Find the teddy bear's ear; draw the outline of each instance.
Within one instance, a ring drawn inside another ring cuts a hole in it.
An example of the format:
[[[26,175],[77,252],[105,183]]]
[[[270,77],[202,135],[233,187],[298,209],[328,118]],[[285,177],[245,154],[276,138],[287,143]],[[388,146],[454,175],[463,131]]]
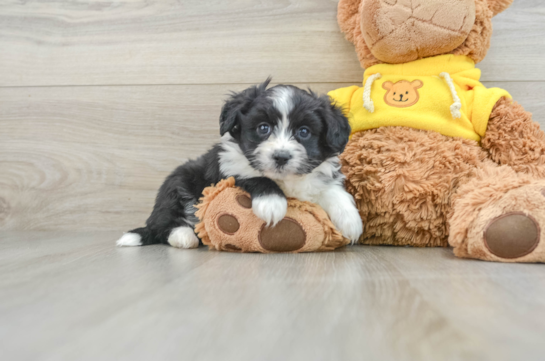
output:
[[[423,86],[423,82],[420,80],[415,80],[411,82],[411,85],[413,89],[418,89],[422,87]]]
[[[361,0],[340,0],[338,4],[337,18],[339,26],[341,30],[345,35],[348,40],[353,43],[356,42],[355,38],[357,29],[359,29],[359,9]]]
[[[494,16],[500,13],[505,10],[512,4],[513,0],[487,0],[489,8],[492,10]]]
[[[226,102],[221,110],[220,119],[220,135],[222,136],[229,131],[234,137],[239,124],[240,118],[251,105],[253,101],[259,95],[265,91],[271,80],[270,76],[266,81],[259,85],[251,87],[239,93],[232,93],[230,98]]]
[[[382,87],[386,90],[390,90],[392,88],[393,84],[391,81],[387,81],[383,83]]]

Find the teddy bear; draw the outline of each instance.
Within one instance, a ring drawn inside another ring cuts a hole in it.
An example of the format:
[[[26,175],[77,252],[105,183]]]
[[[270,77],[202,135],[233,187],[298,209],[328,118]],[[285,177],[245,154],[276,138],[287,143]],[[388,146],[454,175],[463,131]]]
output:
[[[333,101],[344,109],[352,128],[350,141],[340,157],[348,191],[353,195],[364,224],[364,232],[359,240],[359,244],[429,247],[435,246],[452,247],[456,256],[490,261],[509,262],[545,262],[545,256],[545,193],[545,134],[529,113],[503,89],[485,87],[480,81],[480,71],[474,65],[483,60],[489,48],[492,31],[492,17],[509,7],[513,0],[340,0],[338,7],[338,22],[347,39],[354,44],[360,63],[365,70],[362,85],[333,90],[329,94]]]
[[[234,177],[230,177],[221,181],[217,184],[206,188],[198,205],[196,215],[200,220],[195,227],[195,231],[204,244],[213,250],[233,252],[288,253],[331,251],[349,244],[350,240],[346,238],[336,229],[323,209],[315,204],[288,198],[288,207],[286,215],[279,223],[271,227],[267,226],[264,221],[257,217],[252,210],[252,201],[249,194],[236,186]]]

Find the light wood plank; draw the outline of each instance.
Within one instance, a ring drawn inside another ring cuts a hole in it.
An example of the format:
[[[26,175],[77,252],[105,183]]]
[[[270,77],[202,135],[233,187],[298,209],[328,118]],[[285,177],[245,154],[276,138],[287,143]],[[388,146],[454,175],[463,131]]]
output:
[[[186,1],[139,0],[135,1],[90,1],[68,2],[11,1],[0,6],[0,86],[71,85],[256,83],[271,75],[279,82],[358,82],[363,74],[352,46],[345,40],[336,23],[336,0],[265,0],[258,2],[247,0],[234,1],[221,0],[212,2],[197,0]],[[494,19],[494,32],[490,54],[482,64],[484,80],[495,81],[545,80],[544,60],[545,4],[540,0],[515,1],[512,8]]]
[[[242,90],[246,85],[228,85],[196,86],[139,86],[24,88],[0,88],[0,201],[0,229],[67,230],[129,230],[144,223],[152,208],[156,192],[165,177],[178,165],[205,152],[218,138],[218,119],[223,100],[230,90]],[[487,83],[487,85],[505,87],[528,109],[540,115],[545,113],[545,104],[542,100],[545,89],[545,83],[509,83]],[[350,84],[313,84],[312,88],[321,93]]]
[[[504,264],[456,259],[449,249],[422,249],[356,246],[329,253],[288,255],[232,254],[205,250],[180,250],[165,246],[134,248],[114,248],[115,232],[1,232],[0,251],[11,253],[11,263],[0,265],[3,276],[0,281],[0,347],[4,360],[140,360],[163,359],[204,360],[410,360],[542,360],[542,336],[545,332],[545,274],[542,265]]]
[[[329,0],[294,0],[282,1],[268,0],[257,2],[249,0],[211,2],[198,0],[182,1],[138,0],[129,2],[119,1],[65,3],[15,2],[0,7],[0,85],[54,85],[155,84],[250,83],[262,81],[271,74],[279,82],[316,81],[347,81],[360,78],[362,73],[351,45],[345,41],[336,24],[336,2]]]
[[[128,229],[143,223],[151,211],[156,192],[163,179],[178,165],[205,152],[211,145],[219,140],[218,121],[222,102],[230,90],[243,90],[245,85],[220,86],[74,87],[34,88],[0,88],[0,169],[0,229]],[[336,84],[313,87],[318,90],[326,90]]]

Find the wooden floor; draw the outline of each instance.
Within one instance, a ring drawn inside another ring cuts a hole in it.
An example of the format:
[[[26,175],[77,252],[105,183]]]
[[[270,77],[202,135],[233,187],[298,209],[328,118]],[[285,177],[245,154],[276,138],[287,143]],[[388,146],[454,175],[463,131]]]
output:
[[[233,254],[208,251],[204,248],[184,251],[165,246],[120,249],[111,246],[118,234],[114,232],[2,232],[0,247],[0,352],[2,360],[382,360],[526,360],[544,360],[545,322],[545,273],[542,265],[503,264],[457,259],[449,249],[424,249],[356,246],[329,253],[285,255]]]
[[[352,45],[345,41],[336,24],[336,0],[82,0],[0,1],[0,361],[56,360],[381,360],[545,360],[545,265],[498,264],[457,259],[449,249],[422,249],[354,246],[333,253],[288,255],[229,254],[197,250],[180,250],[162,246],[117,249],[113,244],[122,231],[142,225],[152,208],[156,191],[167,174],[180,163],[197,156],[218,140],[218,117],[225,95],[273,76],[273,82],[293,84],[323,93],[342,86],[361,84],[363,74]],[[505,88],[545,127],[545,2],[541,0],[515,0],[513,7],[495,18],[492,46],[486,59],[479,65],[485,85]]]

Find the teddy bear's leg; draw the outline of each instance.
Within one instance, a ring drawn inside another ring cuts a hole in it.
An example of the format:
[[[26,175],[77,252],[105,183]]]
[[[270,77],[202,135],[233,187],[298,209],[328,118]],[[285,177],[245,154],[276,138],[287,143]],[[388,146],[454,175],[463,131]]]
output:
[[[545,179],[545,133],[540,128],[538,123],[533,121],[531,113],[525,111],[521,105],[506,98],[502,98],[497,103],[494,108],[490,117],[486,133],[481,142],[482,147],[489,152],[490,158],[500,165],[509,165],[517,172],[529,174],[541,179]]]
[[[475,176],[468,182],[460,186],[453,199],[453,206],[451,215],[449,219],[449,243],[454,249],[454,253],[460,257],[505,262],[545,262],[545,181],[526,174],[518,173],[508,166],[496,166],[490,163],[477,171]]]

